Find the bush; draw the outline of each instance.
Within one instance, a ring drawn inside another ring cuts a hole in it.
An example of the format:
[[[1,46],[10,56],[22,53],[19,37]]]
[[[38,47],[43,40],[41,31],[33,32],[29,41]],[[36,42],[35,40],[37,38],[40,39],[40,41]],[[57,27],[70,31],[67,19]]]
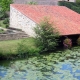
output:
[[[63,1],[59,1],[59,5],[61,6],[65,6],[71,9],[72,5],[70,2]]]
[[[2,11],[4,11],[5,12],[10,10],[10,4],[13,3],[13,0],[1,0],[0,4],[1,6]]]
[[[34,55],[39,55],[39,49],[37,48],[30,48],[32,47],[28,48],[29,47],[25,44],[25,40],[22,40],[19,44],[18,42],[18,46],[17,50],[18,56],[19,58],[23,58],[28,57]]]
[[[77,43],[80,47],[80,35],[79,38],[77,39]]]
[[[2,20],[9,17],[8,14],[7,15],[4,11],[0,11],[0,20]]]
[[[72,46],[72,42],[70,38],[69,40],[68,36],[63,42],[64,47],[67,48],[71,48]]]
[[[18,47],[17,50],[18,56],[19,58],[23,58],[27,56],[28,56],[28,51],[27,47],[24,42],[26,41],[21,41],[21,43],[18,43]]]
[[[40,49],[39,48],[35,48],[34,50],[34,48],[30,48],[29,50],[28,48],[28,52],[30,56],[33,55],[37,55],[35,56],[39,55],[40,51]]]
[[[1,21],[4,17],[4,15],[2,11],[0,11],[0,19]]]
[[[78,13],[80,13],[80,4],[79,5],[77,1],[77,3],[72,2],[60,1],[59,2],[60,7],[61,6],[65,6],[77,12]],[[78,1],[80,2],[80,0]]]
[[[9,24],[9,20],[10,19],[6,18],[5,19],[3,22],[3,24]]]
[[[79,13],[80,13],[80,7],[72,6],[72,8],[71,9]]]
[[[6,24],[5,27],[8,28],[9,26],[9,24]]]
[[[45,18],[45,19],[38,24],[34,29],[35,33],[36,33],[35,40],[36,46],[40,48],[39,49],[42,51],[40,52],[49,51],[55,50],[56,46],[58,45],[58,41],[59,35],[57,31],[55,31],[57,30],[53,28],[53,24],[51,23],[49,23],[48,19]]]

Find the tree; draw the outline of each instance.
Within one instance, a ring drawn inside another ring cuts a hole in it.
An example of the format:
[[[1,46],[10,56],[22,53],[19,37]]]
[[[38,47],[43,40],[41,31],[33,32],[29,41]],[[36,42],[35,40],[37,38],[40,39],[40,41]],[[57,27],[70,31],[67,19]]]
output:
[[[0,4],[3,12],[4,11],[5,12],[10,10],[10,5],[12,2],[12,0],[1,0],[1,3]]]
[[[59,36],[58,32],[54,27],[53,29],[53,24],[48,21],[49,20],[45,18],[45,19],[38,24],[37,27],[34,28],[35,34],[36,32],[35,40],[36,46],[40,48],[41,52],[47,51],[51,51],[55,49],[58,44],[58,40]]]

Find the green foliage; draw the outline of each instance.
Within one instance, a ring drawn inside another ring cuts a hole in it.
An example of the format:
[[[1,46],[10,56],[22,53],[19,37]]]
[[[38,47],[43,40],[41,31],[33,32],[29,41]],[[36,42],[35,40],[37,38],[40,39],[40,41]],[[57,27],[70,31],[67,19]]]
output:
[[[9,18],[5,18],[3,22],[4,25],[5,23],[5,28],[8,28],[9,26]]]
[[[56,31],[57,30],[52,27],[55,26],[51,23],[49,23],[48,19],[45,18],[45,19],[38,24],[37,27],[34,28],[35,34],[36,32],[35,40],[36,46],[39,47],[40,51],[41,49],[41,52],[54,50],[58,44],[58,40],[59,36],[58,32]]]
[[[9,18],[5,18],[3,22],[3,24],[9,24]]]
[[[25,38],[25,39],[18,39],[18,40],[8,40],[8,41],[0,41],[0,55],[1,56],[0,59],[2,59],[2,58],[4,59],[4,58],[7,59],[8,58],[8,59],[11,59],[12,58],[13,59],[13,58],[16,59],[16,58],[24,58],[24,57],[29,57],[29,56],[32,56],[32,55],[35,56],[35,55],[39,55],[40,50],[35,46],[35,43],[34,43],[34,38]],[[8,58],[8,55],[10,55],[10,57]],[[10,57],[12,57],[10,58]],[[2,56],[1,55],[2,55]],[[7,56],[6,55],[7,55]]]
[[[6,18],[8,18],[8,13],[7,15],[4,11],[0,11],[0,20],[2,20]]]
[[[34,55],[39,55],[39,49],[37,48],[28,47],[25,43],[26,43],[25,40],[26,39],[22,40],[18,45],[17,52],[19,58],[23,58]]]
[[[20,39],[16,40],[10,40],[4,41],[0,41],[0,50],[1,48],[4,52],[4,54],[8,53],[9,51],[9,49],[14,52],[13,53],[13,54],[17,54],[16,51],[17,48],[19,43],[22,43],[20,42],[24,40],[24,39]],[[25,44],[26,45],[30,48],[32,47],[33,48],[37,48],[35,46],[34,39],[32,38],[25,38]]]
[[[23,40],[19,43],[18,44],[17,50],[18,56],[18,57],[23,58],[27,56],[28,56],[28,49],[26,45],[25,44],[25,40]]]
[[[2,29],[0,29],[0,33],[4,33],[4,30]]]
[[[76,0],[76,3],[79,4],[80,4],[80,0]]]
[[[5,24],[5,28],[8,28],[9,27],[9,23],[7,24]]]
[[[80,35],[79,38],[77,39],[77,43],[80,47]]]
[[[31,5],[36,5],[37,3],[33,1],[32,1],[27,4]]]
[[[5,12],[10,10],[10,4],[11,4],[13,0],[2,0],[0,4],[2,9],[2,11],[4,11]]]
[[[59,5],[61,6],[65,6],[77,12],[78,13],[80,13],[80,4],[76,3],[63,1],[59,1]],[[80,3],[80,0],[79,1]]]
[[[30,48],[29,47],[28,52],[31,57],[32,55],[34,56],[37,55],[35,56],[39,55],[40,49],[38,48]]]

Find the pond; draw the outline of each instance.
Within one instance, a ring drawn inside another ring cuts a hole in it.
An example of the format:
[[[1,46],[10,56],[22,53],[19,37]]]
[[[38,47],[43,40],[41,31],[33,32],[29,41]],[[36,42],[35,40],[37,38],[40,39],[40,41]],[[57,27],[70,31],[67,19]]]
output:
[[[66,79],[71,80],[80,80],[80,50],[76,51],[66,50],[68,51],[63,52],[51,53],[48,55],[43,55],[36,57],[32,57],[28,59],[22,60],[13,61],[9,61],[7,65],[6,62],[2,61],[4,62],[0,62],[0,80],[68,80]]]

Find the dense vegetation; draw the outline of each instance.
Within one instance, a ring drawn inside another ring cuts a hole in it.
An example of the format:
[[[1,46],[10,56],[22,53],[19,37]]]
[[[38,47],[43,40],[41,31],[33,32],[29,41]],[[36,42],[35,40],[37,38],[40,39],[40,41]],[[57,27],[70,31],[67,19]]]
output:
[[[80,3],[79,5],[80,0],[79,1],[78,3],[69,2],[63,1],[59,1],[59,5],[61,6],[65,6],[79,13],[80,13]]]
[[[13,0],[1,0],[0,2],[1,10],[5,12],[10,10],[10,4],[11,4]]]
[[[10,5],[12,2],[12,0],[0,0],[0,27],[4,27],[5,28],[9,27],[9,15]]]
[[[37,26],[36,28],[35,26],[35,31],[36,35],[35,38],[36,46],[40,48],[39,49],[42,51],[40,52],[51,51],[55,50],[55,49],[58,44],[59,33],[58,32],[54,27],[53,29],[54,24],[49,22],[50,21],[46,18],[42,20]]]

